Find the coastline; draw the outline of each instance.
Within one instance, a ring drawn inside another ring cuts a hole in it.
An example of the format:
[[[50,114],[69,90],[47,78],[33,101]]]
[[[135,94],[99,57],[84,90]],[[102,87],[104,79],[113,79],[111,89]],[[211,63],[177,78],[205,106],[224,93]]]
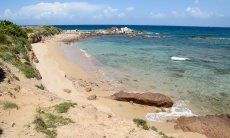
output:
[[[112,94],[109,89],[109,85],[105,82],[101,82],[98,78],[87,73],[84,68],[72,61],[67,58],[64,53],[62,46],[61,38],[66,38],[65,33],[54,37],[49,40],[45,40],[44,43],[38,43],[32,44],[33,50],[40,62],[36,66],[39,71],[43,77],[42,82],[46,87],[49,91],[64,99],[78,102],[86,104],[91,104],[97,108],[101,111],[113,114],[113,115],[117,116],[131,120],[134,118],[141,118],[145,119],[146,113],[151,112],[157,112],[160,108],[150,106],[146,106],[135,104],[131,104],[127,102],[121,102],[113,100],[106,98]],[[165,122],[157,123],[149,122],[150,124],[154,124],[158,129],[172,136],[177,137],[202,137],[203,135],[197,133],[185,132],[178,130],[173,130],[174,123]],[[93,90],[90,92],[85,92],[85,88],[78,85],[76,87],[76,82],[79,82],[79,80],[83,80],[87,82],[91,82],[96,83],[99,87],[93,87]],[[94,101],[88,101],[87,98],[89,95],[96,94],[98,98]],[[70,89],[71,93],[70,94],[63,92],[63,89]],[[70,47],[71,43],[66,45]],[[70,40],[76,39],[75,37]]]

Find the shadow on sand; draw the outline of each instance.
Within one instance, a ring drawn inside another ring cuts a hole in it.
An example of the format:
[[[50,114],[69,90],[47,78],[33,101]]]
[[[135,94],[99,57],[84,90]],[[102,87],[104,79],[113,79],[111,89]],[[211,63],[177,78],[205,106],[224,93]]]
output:
[[[0,137],[3,133],[3,129],[0,128]]]

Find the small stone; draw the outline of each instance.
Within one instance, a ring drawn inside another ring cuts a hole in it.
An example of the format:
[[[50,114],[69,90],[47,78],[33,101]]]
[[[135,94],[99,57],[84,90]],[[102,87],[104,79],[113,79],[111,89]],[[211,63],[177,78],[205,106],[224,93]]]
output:
[[[89,100],[96,100],[97,96],[95,95],[90,95],[90,96],[86,98]]]
[[[129,101],[130,104],[134,104],[134,102],[133,101]]]
[[[52,97],[48,100],[53,101],[54,99]]]
[[[21,88],[19,85],[13,84],[9,84],[8,86],[7,84],[7,88],[10,92],[11,91],[19,92]]]
[[[69,94],[70,92],[71,94],[71,90],[69,89],[63,89],[63,91]]]
[[[162,108],[160,108],[162,112],[166,112],[166,110],[165,109],[161,107]]]
[[[154,111],[156,112],[154,113],[158,113],[162,111],[158,109]]]
[[[11,126],[13,127],[17,124],[14,123],[13,122]]]
[[[31,134],[29,135],[31,136],[35,136],[35,134],[33,133]]]
[[[87,92],[91,92],[92,90],[92,88],[90,87],[86,87],[85,90]]]

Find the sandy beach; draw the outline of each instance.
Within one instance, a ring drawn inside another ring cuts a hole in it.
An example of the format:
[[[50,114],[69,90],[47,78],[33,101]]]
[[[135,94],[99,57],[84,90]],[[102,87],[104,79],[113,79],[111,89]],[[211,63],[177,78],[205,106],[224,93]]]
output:
[[[65,38],[65,32],[53,38],[42,43],[38,43],[32,44],[33,50],[38,58],[39,62],[36,66],[42,76],[42,82],[49,91],[62,98],[66,100],[70,100],[74,102],[85,104],[89,104],[94,106],[100,111],[130,120],[134,118],[141,118],[145,119],[146,113],[151,112],[156,112],[161,108],[154,107],[135,104],[131,104],[126,102],[121,102],[112,100],[107,97],[113,94],[114,90],[112,91],[109,90],[109,84],[99,80],[96,77],[89,74],[79,65],[72,61],[68,60],[64,54],[62,47],[61,47],[64,43],[60,42],[61,38]],[[174,130],[173,123],[160,122],[162,123],[149,122],[149,124],[153,124],[160,130],[164,132],[170,136],[177,137],[192,137],[203,136],[195,133],[186,132],[186,133],[179,130]],[[90,85],[93,91],[87,92],[85,87],[78,86],[79,80],[92,84],[96,83],[99,86]],[[97,100],[90,101],[86,98],[93,94],[97,95]],[[64,92],[64,89],[67,89],[71,90],[71,93]],[[65,45],[70,47],[71,45]],[[84,56],[82,52],[82,56]]]
[[[0,7],[0,138],[230,138],[230,18],[229,1],[225,0],[207,1],[201,0],[179,1],[144,1],[84,0],[80,1],[68,0],[45,1],[40,0],[2,1]]]

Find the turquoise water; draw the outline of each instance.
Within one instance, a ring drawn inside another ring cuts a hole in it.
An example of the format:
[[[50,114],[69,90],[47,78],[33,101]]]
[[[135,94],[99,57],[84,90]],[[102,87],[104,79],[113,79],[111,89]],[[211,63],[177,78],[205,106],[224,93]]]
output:
[[[186,101],[196,114],[201,114],[230,113],[230,33],[229,29],[217,28],[212,29],[208,28],[184,28],[180,29],[167,29],[169,28],[148,29],[148,35],[135,37],[125,36],[102,36],[89,38],[89,39],[76,42],[78,47],[79,48],[86,51],[91,58],[96,60],[96,66],[104,68],[105,74],[115,82],[121,89],[125,89],[129,91],[154,92],[160,92],[171,96],[175,101],[180,100]],[[189,58],[189,61],[171,61],[172,56]],[[164,38],[154,38],[155,33],[159,33]]]

